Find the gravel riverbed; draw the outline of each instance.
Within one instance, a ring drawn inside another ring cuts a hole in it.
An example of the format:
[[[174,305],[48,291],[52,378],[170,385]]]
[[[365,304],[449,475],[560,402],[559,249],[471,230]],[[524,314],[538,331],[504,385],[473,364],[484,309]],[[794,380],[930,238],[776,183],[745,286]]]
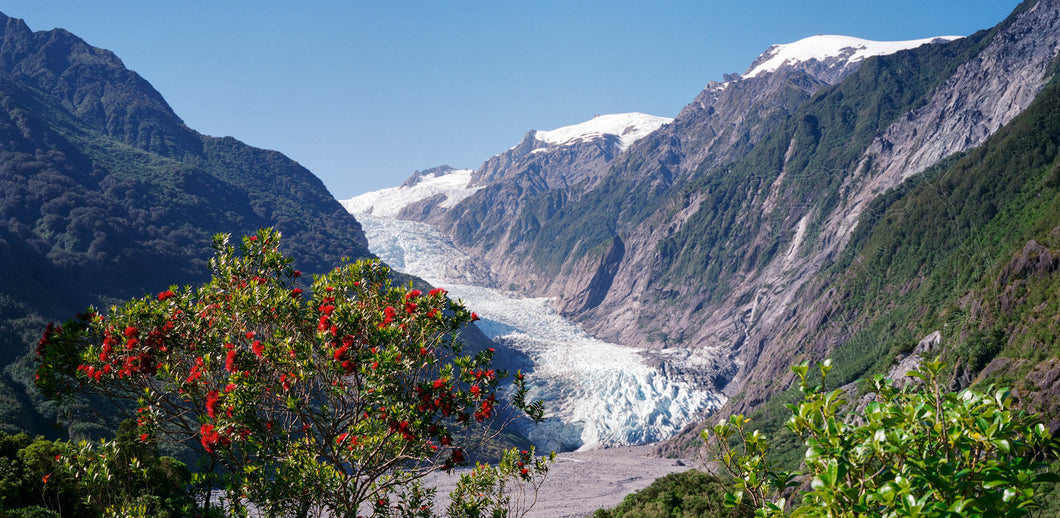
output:
[[[587,516],[597,509],[617,506],[626,495],[648,486],[654,480],[671,473],[684,471],[699,466],[699,462],[691,459],[669,459],[649,457],[652,446],[629,446],[613,448],[591,450],[558,454],[537,497],[537,502],[527,516],[535,518],[570,518]],[[455,472],[451,475],[436,473],[426,480],[427,485],[437,488],[436,512],[443,512],[448,504],[448,494],[459,478],[459,473]]]

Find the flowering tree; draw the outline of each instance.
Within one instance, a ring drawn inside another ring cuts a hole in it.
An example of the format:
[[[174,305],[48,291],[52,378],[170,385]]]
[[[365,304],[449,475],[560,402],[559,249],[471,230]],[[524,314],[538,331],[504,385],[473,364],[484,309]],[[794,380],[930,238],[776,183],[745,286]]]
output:
[[[61,326],[49,326],[40,342],[37,384],[46,395],[58,397],[80,391],[134,403],[141,441],[172,440],[194,443],[207,458],[206,472],[223,471],[231,509],[240,510],[248,501],[269,514],[304,514],[319,508],[340,516],[354,516],[365,502],[378,505],[430,471],[466,464],[468,449],[487,437],[500,412],[497,389],[504,374],[490,367],[493,349],[463,355],[456,331],[478,317],[438,288],[425,293],[412,288],[392,288],[387,268],[371,260],[346,264],[315,279],[308,294],[298,284],[299,273],[278,250],[280,233],[266,229],[243,239],[238,251],[225,235],[216,238],[211,281],[199,288],[175,288],[112,308],[106,316],[90,311]],[[541,404],[528,404],[521,374],[515,377],[513,406],[540,420]]]

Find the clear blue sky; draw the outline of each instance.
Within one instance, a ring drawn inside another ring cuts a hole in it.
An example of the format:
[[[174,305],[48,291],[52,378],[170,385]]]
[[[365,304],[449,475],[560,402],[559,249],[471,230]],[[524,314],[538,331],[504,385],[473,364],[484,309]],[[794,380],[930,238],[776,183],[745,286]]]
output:
[[[255,146],[279,150],[315,172],[339,199],[401,183],[412,171],[442,164],[476,169],[483,160],[516,144],[529,129],[550,129],[587,120],[596,114],[637,111],[672,117],[711,80],[720,80],[724,73],[741,72],[772,43],[786,43],[816,34],[842,34],[877,40],[917,39],[937,35],[966,35],[1000,22],[1019,3],[1015,0],[923,0],[573,1],[358,1],[200,0],[159,2],[148,0],[0,0],[0,12],[25,20],[34,31],[64,27],[95,46],[110,49],[157,88],[189,126],[207,135],[233,136]]]

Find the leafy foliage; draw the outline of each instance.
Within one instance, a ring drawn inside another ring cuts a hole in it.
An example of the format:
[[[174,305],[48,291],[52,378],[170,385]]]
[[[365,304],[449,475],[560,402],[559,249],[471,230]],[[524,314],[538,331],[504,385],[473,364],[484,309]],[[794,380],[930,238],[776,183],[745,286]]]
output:
[[[479,463],[471,472],[461,475],[456,487],[450,494],[451,502],[447,510],[447,516],[451,518],[521,518],[531,511],[536,503],[539,491],[547,475],[549,466],[555,460],[555,453],[551,452],[548,456],[535,457],[535,448],[527,450],[508,449],[499,463],[495,465]]]
[[[683,472],[670,474],[656,480],[646,488],[626,496],[621,504],[612,509],[600,509],[594,512],[592,518],[717,518],[733,516],[733,511],[723,506],[724,494],[732,488],[712,475],[696,470],[690,470]]]
[[[478,317],[447,297],[444,288],[423,292],[391,287],[387,269],[375,262],[348,263],[314,279],[310,295],[294,284],[301,274],[279,250],[280,234],[267,229],[243,239],[238,251],[223,235],[216,239],[217,255],[211,262],[213,280],[199,288],[172,289],[113,308],[105,317],[90,311],[60,326],[49,326],[40,342],[38,386],[50,397],[83,392],[136,403],[140,440],[193,441],[208,460],[206,475],[220,467],[230,503],[239,510],[249,501],[268,513],[304,515],[312,509],[353,516],[365,502],[387,499],[427,473],[466,464],[467,450],[493,435],[484,425],[495,422],[502,409],[495,392],[506,374],[491,368],[492,348],[464,356],[455,332]],[[542,406],[528,402],[521,373],[515,376],[514,407],[539,420]],[[215,481],[207,477],[202,482],[210,487]]]
[[[183,516],[192,510],[193,502],[187,489],[191,479],[190,473],[183,464],[168,457],[160,457],[155,446],[135,441],[134,427],[124,427],[116,439],[97,443],[50,441],[41,438],[31,439],[26,434],[10,435],[0,433],[0,508],[14,516]]]
[[[919,380],[901,386],[877,376],[868,388],[874,398],[863,406],[849,407],[842,390],[824,391],[821,386],[808,383],[808,364],[793,367],[801,382],[803,401],[790,407],[792,414],[786,425],[805,442],[805,463],[798,474],[776,469],[767,459],[768,443],[759,430],[747,431],[748,418],[736,414],[712,428],[720,451],[718,461],[733,475],[737,490],[725,496],[729,506],[751,505],[757,516],[1025,516],[1037,506],[1036,492],[1040,484],[1057,481],[1054,475],[1040,472],[1046,467],[1045,449],[1053,446],[1053,438],[1043,425],[1010,408],[1009,394],[1006,390],[947,392],[940,384],[941,361],[925,362],[909,375]],[[801,494],[801,503],[790,505],[783,492],[799,484],[799,477],[809,481],[809,490]],[[832,368],[830,360],[819,365],[822,382]],[[733,448],[729,441],[734,439],[743,447]],[[712,438],[704,431],[704,440]]]

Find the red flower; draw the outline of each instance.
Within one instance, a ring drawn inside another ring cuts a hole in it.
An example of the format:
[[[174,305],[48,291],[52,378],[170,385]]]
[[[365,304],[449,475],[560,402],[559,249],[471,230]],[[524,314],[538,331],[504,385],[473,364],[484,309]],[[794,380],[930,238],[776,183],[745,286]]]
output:
[[[438,389],[439,389],[443,387],[445,383],[445,379],[435,379],[432,384],[433,388]]]
[[[195,366],[192,369],[188,377],[186,378],[185,383],[191,383],[197,380],[201,377],[201,369],[203,366],[203,357],[197,357]]]
[[[417,307],[417,304],[412,302],[407,302],[405,306],[405,310],[407,314],[412,315],[415,311]]]
[[[133,326],[129,326],[123,331],[123,335],[128,338],[132,338],[137,336],[138,334],[138,330],[137,328]]]
[[[207,423],[201,426],[200,431],[201,438],[200,441],[206,452],[210,453],[214,453],[215,447],[220,441],[220,436],[214,429],[214,425]]]
[[[205,406],[207,414],[210,418],[216,419],[216,405],[219,399],[219,393],[215,390],[208,392],[206,399],[206,406]]]
[[[290,296],[294,297],[298,297],[302,294],[302,290],[299,288],[295,288],[290,291]]]
[[[230,392],[234,391],[237,387],[237,385],[233,383],[228,383],[225,388],[225,392]]]
[[[472,312],[471,315],[471,321],[474,322],[480,320],[480,319],[476,312]]]
[[[391,323],[396,315],[396,311],[393,307],[387,306],[384,310],[384,324],[388,324]]]
[[[230,349],[226,354],[226,359],[225,368],[227,372],[233,372],[237,369],[235,367],[236,351]]]
[[[418,297],[423,293],[419,290],[415,290],[415,289],[406,294],[405,299],[409,300],[413,298]]]
[[[301,277],[302,273],[300,270],[294,270],[292,276],[295,278]]]
[[[335,361],[342,361],[342,357],[344,356],[348,349],[348,348],[345,344],[334,351],[333,357]]]
[[[264,347],[260,340],[255,340],[252,344],[252,350],[258,358],[263,358]]]
[[[429,296],[444,295],[448,292],[444,289],[440,287],[438,287],[431,290],[430,290],[428,294]]]
[[[142,433],[140,436],[140,441],[143,442],[147,442],[149,437],[149,434],[147,433]]]
[[[481,388],[477,385],[472,385],[470,388],[470,393],[474,396],[478,397],[481,393]]]
[[[163,301],[175,297],[175,293],[170,290],[167,290],[160,292],[157,297],[159,301]]]

